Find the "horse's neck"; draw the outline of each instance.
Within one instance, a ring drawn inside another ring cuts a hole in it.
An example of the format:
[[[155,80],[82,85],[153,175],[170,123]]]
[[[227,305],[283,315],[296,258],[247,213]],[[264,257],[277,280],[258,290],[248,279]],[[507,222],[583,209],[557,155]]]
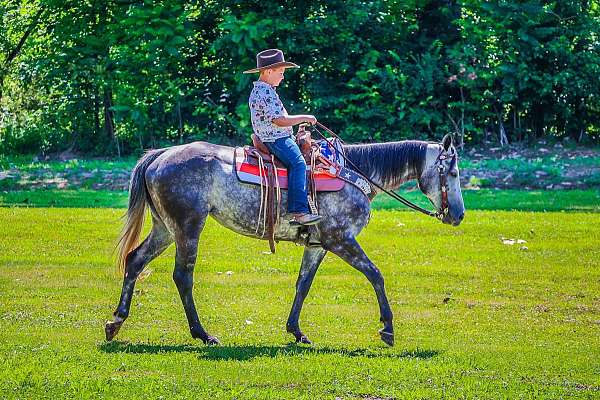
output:
[[[352,145],[348,145],[344,147],[348,159],[357,166],[359,170],[375,182],[387,190],[394,190],[404,183],[411,180],[419,178],[427,158],[428,148],[428,143],[421,141],[402,141],[398,142]]]

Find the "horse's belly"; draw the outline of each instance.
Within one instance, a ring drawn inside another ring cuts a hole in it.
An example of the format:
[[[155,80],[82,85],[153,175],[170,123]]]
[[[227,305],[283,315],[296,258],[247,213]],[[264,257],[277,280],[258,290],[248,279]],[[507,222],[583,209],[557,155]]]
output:
[[[245,218],[236,219],[234,214],[226,211],[212,210],[210,214],[219,224],[237,233],[242,235],[259,239],[262,239],[264,233],[264,238],[267,239],[267,228],[261,219],[259,222],[257,217],[249,220]],[[289,223],[281,219],[280,222],[274,227],[275,231],[275,239],[279,241],[295,241],[298,234],[298,228],[290,227]],[[258,216],[258,210],[255,210],[256,216]]]
[[[221,165],[215,174],[209,192],[210,214],[218,223],[227,228],[242,235],[260,238],[262,237],[264,225],[262,215],[259,222],[259,211],[261,204],[261,193],[260,186],[240,182],[237,177],[231,165]],[[291,228],[286,221],[281,221],[275,228],[275,235],[278,240],[294,240],[297,235],[297,228]],[[286,212],[287,202],[287,191],[282,190],[281,207],[279,211],[280,216]]]

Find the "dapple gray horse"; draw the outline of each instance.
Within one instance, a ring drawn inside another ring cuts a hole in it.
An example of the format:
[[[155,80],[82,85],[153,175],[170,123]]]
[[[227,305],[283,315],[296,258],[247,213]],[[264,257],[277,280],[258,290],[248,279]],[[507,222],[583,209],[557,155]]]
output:
[[[129,314],[135,282],[146,265],[175,241],[176,247],[175,267],[173,277],[184,307],[192,337],[201,339],[205,344],[219,344],[217,338],[208,334],[201,324],[195,306],[192,292],[194,267],[196,262],[199,237],[209,214],[222,225],[242,235],[257,237],[256,230],[260,200],[260,186],[242,183],[237,178],[234,163],[234,148],[202,142],[149,151],[139,160],[132,173],[126,222],[119,241],[119,264],[125,275],[120,300],[112,321],[107,322],[105,328],[106,340],[112,340]],[[355,238],[368,223],[370,216],[370,201],[360,189],[348,183],[340,192],[318,192],[319,213],[324,217],[314,230],[321,245],[305,247],[296,287],[296,293],[286,326],[297,342],[311,343],[298,326],[302,306],[320,264],[328,251],[335,254],[365,275],[374,288],[380,308],[380,317],[383,327],[379,332],[382,340],[391,347],[394,340],[392,316],[381,273],[365,253]],[[417,180],[420,189],[439,211],[442,207],[441,179],[444,175],[448,192],[447,210],[441,221],[457,226],[464,217],[464,207],[459,181],[459,173],[456,152],[450,136],[446,136],[441,144],[419,141],[408,141],[374,144],[344,145],[346,157],[367,176],[387,190],[394,190],[406,181]],[[281,219],[275,230],[276,241],[296,241],[299,227],[292,227]],[[150,210],[153,224],[150,234],[138,245],[147,206]],[[282,191],[282,210],[286,210],[286,191]]]

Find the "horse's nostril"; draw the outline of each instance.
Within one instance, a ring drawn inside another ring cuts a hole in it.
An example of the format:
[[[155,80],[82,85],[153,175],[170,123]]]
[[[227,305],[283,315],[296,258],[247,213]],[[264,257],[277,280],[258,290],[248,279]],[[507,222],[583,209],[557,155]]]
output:
[[[459,218],[459,221],[462,221],[464,218],[464,213],[463,213],[459,216],[458,220]]]

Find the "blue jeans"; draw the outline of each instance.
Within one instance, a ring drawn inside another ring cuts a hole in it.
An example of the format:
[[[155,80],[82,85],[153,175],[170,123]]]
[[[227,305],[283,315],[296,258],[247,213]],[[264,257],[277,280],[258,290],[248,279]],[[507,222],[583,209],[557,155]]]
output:
[[[279,159],[286,167],[288,171],[288,213],[309,213],[307,194],[306,179],[306,163],[295,140],[291,137],[286,137],[277,139],[273,142],[266,142],[264,143],[273,155]]]

